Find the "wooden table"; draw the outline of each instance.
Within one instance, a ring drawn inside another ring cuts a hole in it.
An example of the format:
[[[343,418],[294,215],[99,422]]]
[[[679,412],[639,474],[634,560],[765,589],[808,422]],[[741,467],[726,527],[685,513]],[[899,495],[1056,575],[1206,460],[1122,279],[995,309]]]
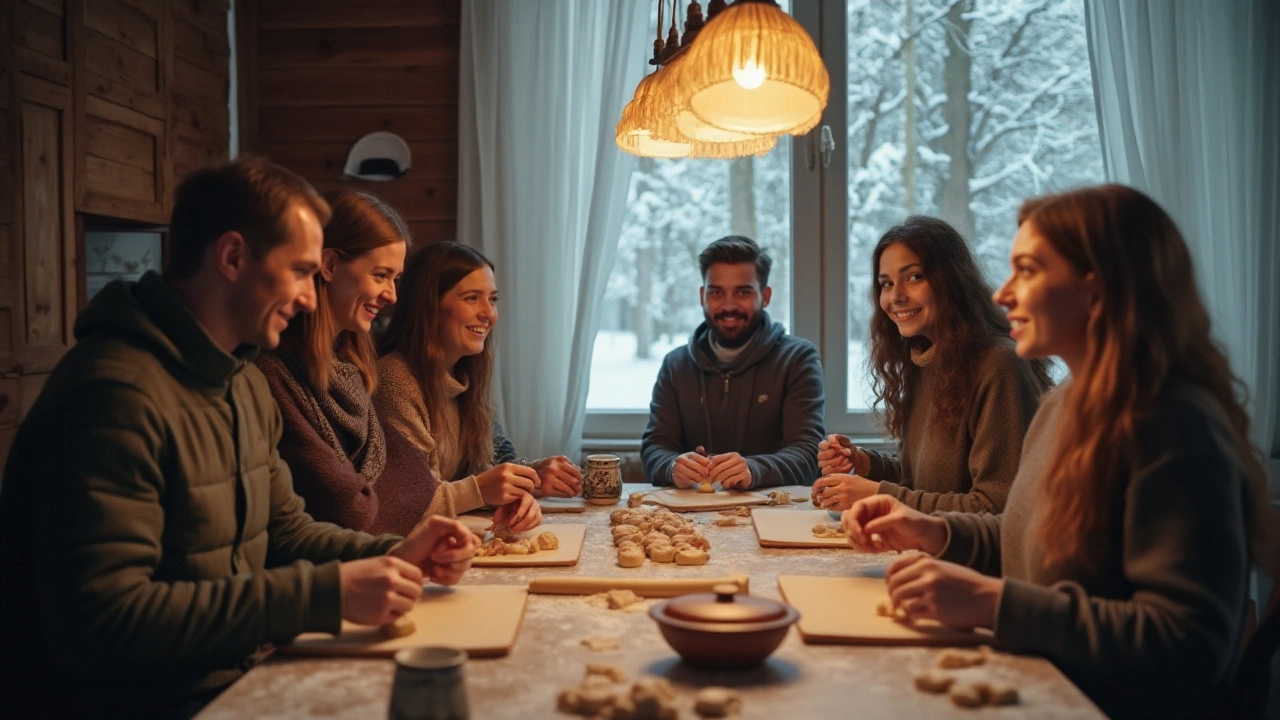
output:
[[[976,717],[1103,718],[1103,713],[1050,663],[1042,658],[997,653],[992,656],[990,674],[1020,686],[1022,702],[1016,707],[969,710],[956,707],[943,695],[928,695],[913,689],[914,672],[933,663],[937,648],[805,645],[795,629],[763,667],[746,671],[707,671],[684,665],[664,641],[646,611],[656,600],[643,601],[630,612],[593,608],[578,596],[530,595],[520,635],[510,655],[500,659],[472,659],[464,666],[472,718],[563,718],[554,707],[559,688],[578,684],[587,662],[615,663],[633,679],[647,674],[666,677],[679,692],[681,717],[696,718],[691,709],[695,690],[708,684],[740,688],[745,701],[741,718],[827,718]],[[885,560],[844,550],[760,549],[750,524],[726,529],[710,525],[715,513],[692,513],[713,545],[708,566],[684,567],[648,562],[639,569],[618,568],[609,533],[608,507],[589,507],[586,513],[544,515],[546,523],[585,522],[589,525],[582,557],[576,567],[471,569],[463,584],[524,584],[534,577],[564,575],[654,577],[718,576],[733,573],[749,573],[752,594],[780,600],[775,577],[780,574],[836,576],[882,564]],[[395,662],[388,659],[304,659],[275,656],[254,668],[197,716],[202,720],[229,720],[247,717],[300,718],[385,718]],[[620,651],[593,652],[579,642],[586,636],[618,637]],[[623,494],[652,487],[627,485]]]

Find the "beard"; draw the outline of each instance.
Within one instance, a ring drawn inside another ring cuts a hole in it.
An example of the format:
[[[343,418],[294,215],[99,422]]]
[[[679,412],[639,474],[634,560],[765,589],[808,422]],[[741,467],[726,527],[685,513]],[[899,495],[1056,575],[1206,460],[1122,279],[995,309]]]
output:
[[[728,349],[738,349],[747,343],[764,322],[764,312],[756,311],[749,314],[734,310],[717,313],[714,317],[708,312],[704,310],[704,317],[707,323],[711,339],[719,346]],[[728,334],[721,332],[717,326],[717,322],[729,318],[737,318],[743,323],[737,330]]]

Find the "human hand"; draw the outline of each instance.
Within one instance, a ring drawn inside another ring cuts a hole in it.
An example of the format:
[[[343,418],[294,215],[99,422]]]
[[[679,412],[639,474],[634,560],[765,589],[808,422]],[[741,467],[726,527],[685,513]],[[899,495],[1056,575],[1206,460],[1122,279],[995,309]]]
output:
[[[817,458],[820,469],[822,475],[835,474],[853,474],[864,476],[870,472],[870,456],[861,448],[854,445],[847,436],[832,434],[819,443],[819,452]]]
[[[839,511],[848,510],[857,501],[878,493],[879,483],[855,475],[839,474],[822,476],[814,482],[811,498],[815,507]]]
[[[533,496],[526,494],[518,500],[496,508],[493,518],[493,527],[505,526],[517,533],[534,528],[541,524],[542,518],[541,508]]]
[[[682,454],[675,459],[672,470],[673,485],[678,488],[696,488],[708,480],[707,469],[710,460],[704,454],[703,446],[699,446],[695,451]]]
[[[388,555],[340,563],[339,571],[343,619],[362,625],[380,625],[391,622],[411,610],[421,595],[423,574],[418,567],[400,558]]]
[[[479,542],[475,535],[461,522],[433,514],[415,527],[406,538],[388,552],[388,556],[399,558],[417,567],[432,581],[444,585],[455,584],[470,566]]]
[[[710,481],[719,483],[724,490],[736,489],[745,490],[751,487],[753,480],[750,469],[745,458],[738,453],[734,452],[711,456],[707,468],[707,476]]]
[[[481,492],[482,498],[486,504],[495,507],[505,505],[520,499],[522,495],[532,494],[541,482],[537,473],[533,468],[512,463],[503,463],[477,475],[476,480]]]
[[[857,549],[874,552],[889,550],[921,550],[931,555],[939,554],[945,545],[947,534],[945,521],[938,517],[925,514],[906,506],[890,495],[876,494],[858,501],[842,515],[841,524],[849,539],[850,545]]]
[[[539,460],[531,465],[540,479],[540,492],[546,496],[573,497],[581,493],[583,480],[580,469],[564,455],[558,455]]]
[[[888,569],[886,579],[892,604],[905,610],[909,622],[924,619],[935,620],[950,629],[992,628],[998,599],[1003,588],[1003,580],[985,575],[967,567],[920,554],[913,554],[895,561]]]

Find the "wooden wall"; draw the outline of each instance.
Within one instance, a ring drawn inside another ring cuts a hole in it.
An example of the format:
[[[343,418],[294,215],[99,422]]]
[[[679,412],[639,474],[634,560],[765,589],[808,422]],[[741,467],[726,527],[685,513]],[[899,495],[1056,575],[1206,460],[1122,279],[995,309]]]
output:
[[[241,151],[263,154],[301,174],[322,190],[355,185],[383,197],[406,217],[417,243],[453,238],[456,230],[458,89],[460,0],[380,0],[360,3],[344,0],[237,0],[237,26],[241,90]],[[341,180],[348,150],[361,135],[380,130],[397,133],[407,141],[412,151],[412,168],[405,177],[386,183]]]

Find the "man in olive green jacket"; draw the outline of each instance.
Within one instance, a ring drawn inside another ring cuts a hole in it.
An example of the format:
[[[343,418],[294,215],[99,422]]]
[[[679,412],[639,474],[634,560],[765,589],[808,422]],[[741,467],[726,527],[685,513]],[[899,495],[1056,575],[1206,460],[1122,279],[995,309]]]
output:
[[[264,378],[251,362],[259,347],[272,348],[293,314],[313,309],[327,205],[304,180],[268,162],[244,160],[192,174],[176,192],[167,273],[108,285],[78,317],[77,344],[58,364],[15,439],[0,491],[0,642],[8,662],[0,678],[0,715],[188,715],[242,673],[260,647],[310,631],[337,632],[343,619],[366,624],[386,623],[413,607],[425,578],[453,584],[467,568],[476,542],[457,522],[434,517],[405,539],[364,534],[313,521],[292,489],[291,474],[276,452],[282,421]]]

